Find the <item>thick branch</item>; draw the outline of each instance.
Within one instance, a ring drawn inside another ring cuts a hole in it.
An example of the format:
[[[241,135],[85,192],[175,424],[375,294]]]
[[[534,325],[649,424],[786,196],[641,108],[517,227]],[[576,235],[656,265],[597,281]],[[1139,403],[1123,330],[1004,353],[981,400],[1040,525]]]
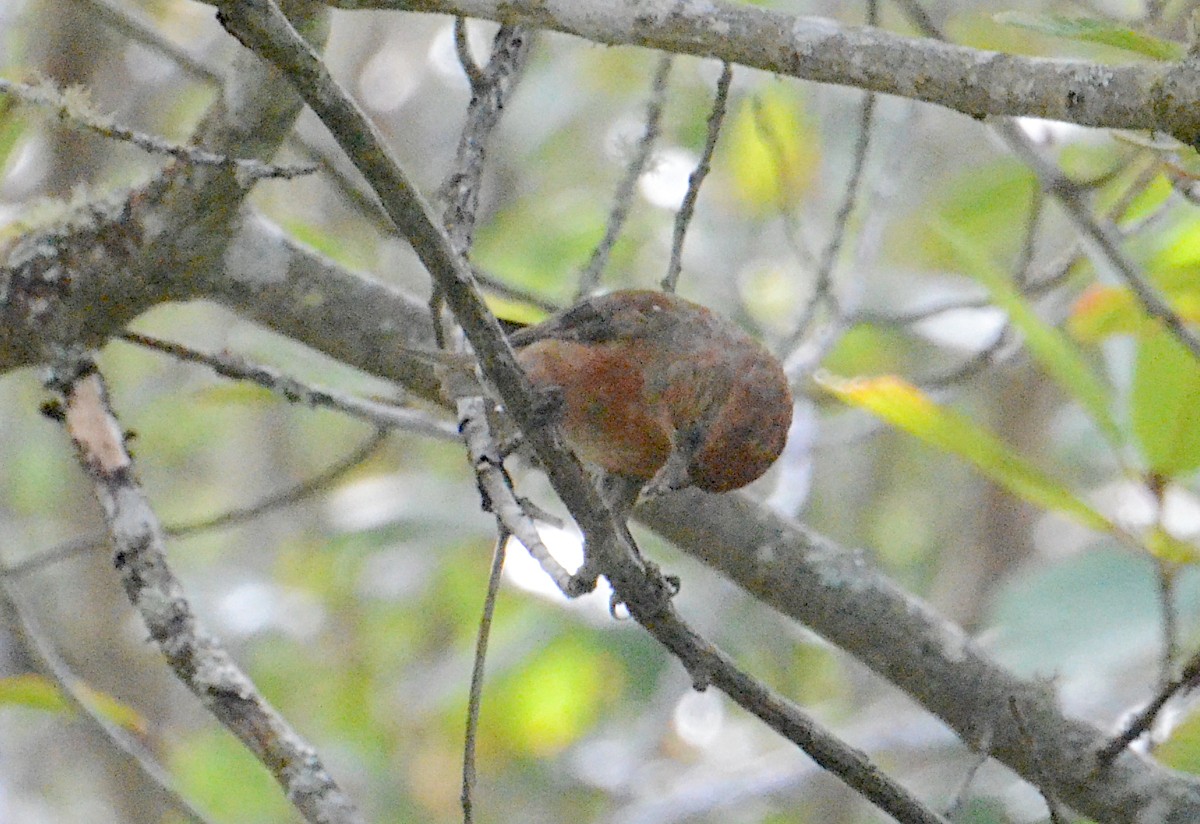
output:
[[[1051,682],[1033,683],[1019,679],[991,661],[965,633],[871,568],[859,553],[847,551],[798,524],[775,515],[741,495],[712,496],[694,489],[642,505],[636,516],[672,542],[739,583],[754,596],[814,630],[851,653],[946,722],[971,746],[982,749],[1047,792],[1098,822],[1141,823],[1148,808],[1161,811],[1155,821],[1180,823],[1200,820],[1200,782],[1166,770],[1128,749],[1107,767],[1098,757],[1108,738],[1092,725],[1065,717],[1058,706]]]
[[[390,9],[458,15],[559,31],[609,45],[632,45],[721,60],[806,80],[850,86],[934,103],[974,117],[994,115],[1033,116],[1099,127],[1160,130],[1193,144],[1200,136],[1200,67],[1192,62],[1141,64],[1113,67],[1086,62],[1017,56],[901,36],[873,27],[843,26],[831,20],[793,15],[760,7],[709,0],[681,0],[669,3],[647,0],[613,3],[606,0],[327,0],[342,9]]]

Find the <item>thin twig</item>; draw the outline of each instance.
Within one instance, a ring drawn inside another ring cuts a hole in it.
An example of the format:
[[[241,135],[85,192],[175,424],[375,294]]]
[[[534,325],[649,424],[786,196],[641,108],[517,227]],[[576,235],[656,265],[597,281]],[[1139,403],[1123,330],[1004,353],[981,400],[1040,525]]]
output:
[[[475,393],[459,399],[457,403],[460,420],[460,431],[465,442],[485,508],[495,515],[500,530],[517,538],[560,590],[570,598],[578,593],[579,585],[571,574],[554,557],[542,541],[528,507],[514,493],[511,482],[504,469],[502,453],[491,434],[484,399]]]
[[[1145,278],[1140,268],[1125,252],[1109,227],[1100,223],[1087,209],[1077,189],[1055,164],[1046,159],[1011,120],[996,121],[996,130],[1013,151],[1033,170],[1049,193],[1057,200],[1079,234],[1086,240],[1085,249],[1090,256],[1097,256],[1123,280],[1146,313],[1160,321],[1166,329],[1196,357],[1200,360],[1200,339]]]
[[[1171,682],[1179,647],[1177,607],[1175,601],[1177,565],[1170,561],[1156,558],[1158,600],[1162,617],[1162,643],[1158,683],[1158,690],[1164,690]]]
[[[239,524],[281,508],[295,504],[308,497],[327,489],[374,454],[385,440],[389,430],[378,429],[350,453],[317,474],[290,487],[268,495],[251,505],[232,509],[209,518],[182,524],[164,526],[164,534],[170,537],[183,537],[197,533]],[[108,538],[104,535],[88,535],[73,539],[30,558],[0,568],[0,577],[17,578],[60,562],[107,546]]]
[[[462,265],[470,266],[468,255],[472,242],[487,147],[505,106],[519,80],[532,47],[533,33],[525,28],[503,27],[497,31],[486,68],[476,65],[466,46],[464,27],[456,27],[459,57],[472,89],[454,165],[440,191],[444,200],[443,223]],[[455,400],[459,416],[459,429],[470,457],[484,505],[497,517],[498,534],[506,540],[508,535],[515,535],[566,595],[571,593],[572,577],[543,546],[528,505],[517,497],[503,465],[503,454],[492,434],[486,405],[477,383],[459,387],[449,377],[444,382],[444,393]],[[473,783],[474,739],[469,731],[467,746],[470,751],[464,753],[463,814],[471,816],[467,768]],[[475,663],[481,674],[484,661],[480,658]]]
[[[867,92],[863,96],[859,114],[857,138],[844,194],[834,218],[830,238],[823,251],[815,272],[813,294],[807,302],[793,331],[788,337],[784,346],[785,351],[794,349],[807,333],[822,304],[826,304],[833,315],[840,313],[837,297],[833,289],[833,274],[842,249],[850,219],[857,205],[872,137],[876,99],[875,93]],[[867,25],[874,25],[878,17],[878,0],[869,0],[867,13]]]
[[[464,748],[463,775],[461,800],[465,824],[471,824],[473,809],[473,791],[476,780],[476,747],[486,656],[496,601],[501,579],[509,535],[502,526],[498,533],[493,553],[483,610],[477,635],[470,686]]]
[[[675,292],[682,265],[682,252],[687,231],[693,216],[700,189],[711,168],[711,163],[727,110],[728,96],[733,77],[733,66],[727,62],[722,65],[722,71],[717,83],[713,104],[707,122],[706,140],[698,164],[689,177],[688,187],[675,220],[670,259],[667,273],[661,283],[662,290],[669,292]]]
[[[842,201],[835,215],[831,236],[818,264],[814,280],[814,290],[785,346],[791,349],[805,336],[821,305],[826,303],[835,315],[839,310],[836,296],[833,290],[833,271],[837,263],[845,237],[850,218],[857,204],[871,139],[876,97],[875,93],[865,93],[860,111],[858,138],[856,142],[851,171]]]
[[[443,440],[455,440],[458,436],[452,425],[420,411],[357,397],[326,388],[312,386],[264,365],[253,363],[231,353],[207,353],[173,342],[138,333],[126,331],[118,335],[122,340],[190,362],[204,365],[223,377],[253,382],[293,403],[331,409],[368,422],[381,429],[399,429]]]
[[[1032,195],[1024,226],[1023,241],[1014,266],[1014,287],[1023,291],[1028,285],[1031,267],[1037,248],[1038,232],[1044,212],[1045,199],[1044,192],[1038,187]]]
[[[954,793],[954,797],[946,809],[946,817],[951,820],[958,820],[959,811],[966,805],[967,794],[984,764],[988,763],[991,758],[991,744],[992,728],[989,724],[978,743],[976,757],[966,771],[959,786],[958,792]]]
[[[467,19],[461,15],[454,18],[453,33],[456,56],[468,79],[470,85],[477,94],[487,81],[483,73],[471,54],[467,28]]]
[[[980,769],[990,760],[986,745],[981,747],[975,758],[968,767],[959,786],[945,812],[945,816],[952,821],[957,820],[959,812],[965,807],[968,794]]]
[[[1042,265],[1036,275],[1030,275],[1028,258],[1033,255],[1033,235],[1028,233],[1018,260],[1017,272],[1026,271],[1025,276],[1020,279],[1020,291],[1025,297],[1034,298],[1044,295],[1062,284],[1070,275],[1071,271],[1084,257],[1082,246],[1077,242],[1053,262]],[[943,313],[967,309],[981,309],[994,305],[988,297],[982,295],[960,298],[949,298],[914,309],[883,313],[863,311],[853,314],[847,319],[851,324],[865,323],[900,327],[912,325]],[[1108,212],[1107,219],[1114,222],[1119,221],[1134,201],[1157,177],[1156,169],[1152,174],[1140,173]],[[1131,237],[1144,229],[1148,221],[1160,219],[1161,213],[1157,212],[1134,225],[1124,227],[1119,230],[1122,237]],[[1032,211],[1025,227],[1029,233],[1035,222]]]
[[[1107,766],[1127,747],[1144,734],[1150,731],[1162,710],[1171,699],[1182,692],[1192,689],[1200,682],[1200,651],[1197,651],[1183,667],[1179,676],[1165,685],[1142,711],[1133,716],[1119,735],[1115,736],[1106,746],[1097,753],[1097,763],[1102,768]]]
[[[168,537],[181,537],[234,525],[254,519],[274,510],[290,506],[327,489],[350,472],[361,466],[365,461],[378,451],[387,438],[389,430],[381,428],[372,433],[365,441],[348,454],[317,474],[290,487],[266,496],[250,506],[231,509],[212,517],[176,525],[168,525],[163,529]]]
[[[0,78],[0,93],[11,95],[25,104],[52,109],[60,120],[110,139],[127,142],[147,152],[168,155],[182,162],[206,166],[233,167],[242,178],[244,186],[259,179],[274,178],[289,179],[313,173],[317,169],[313,164],[293,165],[276,165],[253,159],[234,158],[196,147],[176,143],[122,126],[107,116],[95,111],[82,86],[60,90],[48,81],[32,84],[20,83]]]
[[[181,794],[173,779],[151,751],[123,728],[95,709],[93,702],[87,699],[83,682],[71,670],[42,630],[31,611],[24,606],[15,586],[4,576],[0,575],[0,600],[6,601],[40,668],[54,681],[67,704],[88,724],[134,765],[159,792],[172,809],[194,824],[212,824],[212,822]]]
[[[673,56],[665,53],[659,60],[652,83],[650,99],[647,105],[644,130],[624,175],[618,186],[607,222],[604,235],[593,251],[591,257],[580,273],[576,296],[582,297],[591,294],[597,287],[614,245],[622,230],[632,205],[637,183],[645,168],[660,134],[662,113],[665,105],[668,79],[673,62]]]
[[[443,211],[443,223],[454,245],[464,257],[471,246],[476,221],[487,149],[504,108],[515,89],[530,55],[535,38],[532,31],[522,27],[502,26],[495,35],[489,60],[485,68],[480,68],[471,57],[466,41],[465,23],[456,22],[455,31],[458,55],[471,86],[472,95],[458,144],[454,166],[442,187],[440,195],[446,205]]]
[[[108,536],[103,534],[81,536],[64,542],[50,549],[26,559],[0,568],[0,576],[14,579],[80,555],[97,550],[107,548],[109,541]]]
[[[932,390],[945,389],[964,382],[992,364],[998,355],[1011,338],[1011,324],[1005,323],[992,341],[971,355],[961,363],[942,373],[924,377],[918,382],[921,387]]]
[[[192,77],[211,83],[218,83],[221,79],[220,73],[198,58],[163,35],[149,17],[126,4],[120,5],[112,0],[74,0],[79,4],[88,7],[100,20],[128,39],[158,52],[169,59]]]

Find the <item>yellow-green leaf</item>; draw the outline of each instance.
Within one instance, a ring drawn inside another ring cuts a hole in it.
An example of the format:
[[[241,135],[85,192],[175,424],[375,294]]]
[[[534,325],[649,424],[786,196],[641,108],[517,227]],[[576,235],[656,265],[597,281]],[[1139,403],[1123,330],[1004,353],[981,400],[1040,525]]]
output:
[[[1013,287],[1010,277],[968,238],[948,225],[940,225],[935,227],[958,256],[967,274],[979,281],[988,289],[992,301],[1006,312],[1014,326],[1021,331],[1031,355],[1061,387],[1079,402],[1111,444],[1117,447],[1124,438],[1109,409],[1109,394],[1105,386],[1090,369],[1079,349],[1062,331],[1042,321],[1024,297]]]
[[[53,712],[68,712],[71,708],[57,686],[52,680],[37,674],[27,673],[0,679],[0,705],[13,705]],[[132,708],[109,695],[93,689],[82,683],[78,687],[80,697],[102,716],[119,725],[134,732],[143,733],[146,727],[145,719]]]
[[[61,712],[67,710],[67,705],[55,684],[44,676],[28,674],[0,678],[0,705],[12,705],[48,711]]]
[[[755,99],[746,101],[735,115],[723,143],[736,191],[744,204],[762,211],[777,210],[780,204],[792,204],[809,189],[815,180],[820,160],[820,137],[794,93],[784,91],[785,87],[772,87]]]
[[[1154,333],[1143,336],[1138,343],[1130,403],[1130,414],[1133,433],[1150,469],[1161,476],[1176,477],[1200,468],[1200,362],[1167,330],[1161,328]]]
[[[990,254],[1002,259],[1017,253],[1025,242],[1024,228],[1030,210],[1039,190],[1037,179],[1026,166],[1012,157],[973,166],[943,182],[934,192],[931,208],[918,211],[896,225],[903,234],[897,241],[907,245],[915,238],[920,241],[920,264],[944,269],[957,262],[957,255],[936,229],[942,224],[952,227],[959,233],[974,239]]]
[[[1005,12],[993,16],[997,22],[1030,30],[1046,35],[1083,42],[1096,43],[1144,55],[1160,61],[1177,61],[1182,59],[1187,51],[1182,44],[1145,34],[1108,20],[1087,18],[1071,18],[1055,15],[1043,15],[1018,12]]]
[[[495,295],[487,295],[486,303],[495,316],[504,321],[521,324],[533,324],[545,319],[548,313],[543,310],[524,301]]]
[[[1172,731],[1169,738],[1155,750],[1155,758],[1166,766],[1189,773],[1200,773],[1200,713],[1194,712]]]
[[[1128,289],[1112,286],[1094,285],[1079,296],[1071,310],[1068,319],[1068,330],[1077,340],[1094,343],[1112,335],[1138,333],[1149,320],[1140,309],[1135,298]]]
[[[1159,327],[1158,323],[1143,311],[1136,297],[1127,288],[1103,285],[1094,285],[1086,290],[1078,299],[1072,309],[1068,321],[1068,331],[1078,340],[1090,343],[1098,342],[1110,336],[1124,334],[1139,335],[1156,332]],[[1185,321],[1192,323],[1200,323],[1200,291],[1178,291],[1173,294],[1165,294],[1173,310]]]
[[[1200,549],[1191,543],[1172,536],[1160,527],[1155,527],[1142,537],[1142,546],[1159,559],[1173,563],[1184,564],[1197,564],[1200,560]]]
[[[6,169],[12,155],[26,131],[27,121],[16,113],[15,99],[11,97],[0,96],[0,176]]]
[[[1046,475],[1011,450],[991,433],[959,413],[938,405],[916,387],[895,376],[885,376],[847,380],[826,374],[818,378],[822,385],[847,404],[868,410],[896,427],[916,436],[929,444],[967,460],[985,475],[1020,497],[1045,509],[1063,513],[1098,531],[1119,534],[1117,527],[1078,498],[1062,484]]]

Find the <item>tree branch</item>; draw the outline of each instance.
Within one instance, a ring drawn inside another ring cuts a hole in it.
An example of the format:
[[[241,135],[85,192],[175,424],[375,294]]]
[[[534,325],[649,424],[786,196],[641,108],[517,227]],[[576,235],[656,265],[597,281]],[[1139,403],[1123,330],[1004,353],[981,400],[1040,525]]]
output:
[[[62,398],[65,425],[102,507],[113,542],[115,564],[129,598],[176,675],[225,726],[271,771],[297,809],[313,824],[355,824],[362,820],[351,802],[326,771],[315,750],[289,726],[192,612],[180,582],[166,562],[164,530],[136,479],[132,460],[126,449],[124,432],[113,414],[103,380],[90,361],[68,357],[53,366],[50,385]]]
[[[374,188],[388,214],[426,267],[476,352],[482,368],[540,460],[555,491],[569,509],[586,537],[585,566],[604,574],[632,616],[683,663],[699,687],[710,682],[801,747],[820,764],[900,821],[927,824],[943,820],[871,764],[864,755],[841,743],[791,703],[738,670],[727,657],[682,622],[671,604],[665,581],[639,555],[623,522],[614,516],[588,480],[578,459],[564,447],[558,428],[538,420],[537,401],[498,324],[481,300],[472,278],[444,231],[431,219],[429,209],[402,170],[388,154],[380,134],[270,0],[228,0],[220,5],[219,20],[239,41],[278,67],[331,131],[354,164]]]
[[[467,16],[558,31],[608,45],[629,45],[716,59],[810,81],[848,86],[934,103],[976,118],[997,115],[1041,117],[1097,127],[1156,130],[1169,133],[1192,145],[1200,138],[1200,65],[1191,61],[1107,66],[1089,62],[1017,56],[898,35],[870,26],[844,26],[834,21],[715,0],[681,0],[667,4],[648,0],[613,3],[602,0],[327,0],[340,9],[386,9]]]
[[[965,742],[999,760],[1047,793],[1096,821],[1137,824],[1150,806],[1162,812],[1161,821],[1179,824],[1200,819],[1200,781],[1166,770],[1127,748],[1108,765],[1099,758],[1109,739],[1097,728],[1062,714],[1051,684],[1023,681],[997,665],[962,630],[870,568],[860,553],[844,550],[821,536],[737,494],[714,495],[688,490],[644,505],[635,512],[638,519],[692,555],[734,580],[758,599],[811,628],[849,652],[946,722]],[[1017,701],[1019,716],[1009,711],[1010,701]]]

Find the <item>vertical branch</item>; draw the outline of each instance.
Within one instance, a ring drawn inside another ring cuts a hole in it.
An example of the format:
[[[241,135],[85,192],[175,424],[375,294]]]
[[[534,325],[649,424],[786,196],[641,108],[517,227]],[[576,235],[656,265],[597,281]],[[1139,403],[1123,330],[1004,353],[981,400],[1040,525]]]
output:
[[[725,62],[717,84],[712,109],[707,121],[707,135],[701,157],[689,178],[688,187],[675,221],[670,259],[667,273],[661,282],[662,289],[668,292],[675,292],[682,265],[682,250],[688,227],[693,216],[700,189],[711,168],[711,162],[723,123],[727,108],[728,96],[733,76],[732,64]]]
[[[841,253],[850,220],[859,200],[864,172],[873,134],[874,116],[877,96],[872,92],[866,92],[863,97],[860,109],[858,125],[858,135],[843,198],[835,215],[830,238],[820,258],[814,278],[814,291],[788,341],[787,349],[796,346],[806,333],[816,316],[821,304],[827,304],[831,312],[836,315],[839,311],[838,302],[833,290],[833,273]],[[878,17],[878,0],[868,0],[867,25],[876,25]]]
[[[527,62],[534,40],[533,32],[523,27],[502,26],[495,35],[490,59],[486,67],[479,68],[469,54],[463,18],[457,18],[455,24],[455,39],[458,55],[470,83],[472,95],[459,141],[454,166],[443,185],[440,194],[446,205],[443,211],[443,223],[456,249],[465,257],[472,243],[486,154],[491,136]]]
[[[604,235],[580,274],[576,296],[584,297],[596,289],[613,247],[627,219],[636,189],[636,185],[645,168],[660,133],[662,112],[665,105],[668,78],[674,60],[670,54],[661,56],[654,76],[650,98],[646,111],[645,129],[616,192]]]
[[[531,50],[533,31],[505,25],[497,31],[487,66],[481,69],[470,55],[465,19],[458,17],[454,29],[457,54],[472,90],[454,164],[440,192],[446,203],[442,221],[454,251],[467,264],[475,226],[487,147],[507,100],[518,81]],[[536,555],[541,544],[536,528],[516,501],[489,426],[485,405],[481,397],[458,398],[459,428],[477,474],[481,497],[497,517],[497,535],[473,660],[464,739],[460,801],[465,824],[472,824],[474,817],[474,788],[476,780],[476,747],[487,649],[508,539],[514,533],[522,535],[529,550]],[[570,575],[546,552],[541,553],[549,570],[562,587],[569,587]],[[476,386],[466,391],[478,396]]]
[[[481,704],[485,661],[497,594],[506,553],[506,544],[510,536],[502,524],[496,538],[483,610],[478,631],[470,684],[465,738],[461,800],[465,824],[471,824],[473,820],[473,807],[472,794],[476,778],[475,757],[479,715]]]

